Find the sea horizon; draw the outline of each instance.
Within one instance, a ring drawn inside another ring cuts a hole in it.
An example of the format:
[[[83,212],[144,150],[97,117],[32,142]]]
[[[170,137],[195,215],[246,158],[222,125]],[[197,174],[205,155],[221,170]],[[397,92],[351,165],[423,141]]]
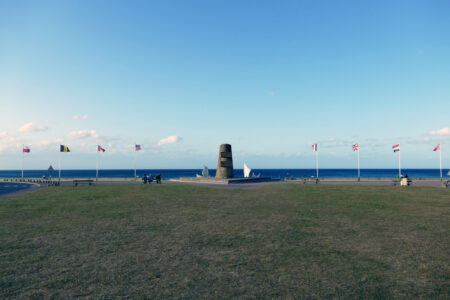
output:
[[[292,168],[261,168],[259,169],[252,169],[252,174],[257,176],[284,179],[287,177],[316,177],[316,169]],[[150,169],[145,168],[141,169],[136,169],[136,176],[141,177],[145,174],[154,176],[159,173],[166,179],[176,179],[182,177],[195,177],[201,174],[202,169]],[[324,168],[319,170],[319,178],[357,178],[357,168]],[[386,168],[365,168],[360,170],[361,178],[394,178],[398,177],[398,169]],[[406,168],[402,170],[402,175],[407,175],[412,178],[440,178],[440,170],[437,168]],[[96,178],[96,169],[61,169],[61,178]],[[99,178],[134,178],[134,169],[99,169]],[[58,178],[58,171],[56,168],[52,173],[47,170],[32,169],[24,171],[24,178],[40,178],[44,176]],[[22,177],[22,170],[0,170],[0,178],[18,178]],[[243,169],[234,169],[234,173],[235,177],[243,177]],[[443,169],[442,173],[444,178],[448,176],[449,169]],[[216,169],[209,169],[209,175],[213,177],[216,173]]]

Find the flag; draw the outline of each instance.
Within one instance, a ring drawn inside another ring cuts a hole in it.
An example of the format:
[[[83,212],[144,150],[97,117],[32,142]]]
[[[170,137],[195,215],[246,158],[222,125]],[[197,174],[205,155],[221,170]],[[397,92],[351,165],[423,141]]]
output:
[[[440,151],[441,150],[440,145],[439,143],[433,150],[434,151]]]
[[[312,147],[313,152],[314,151],[318,151],[318,144],[313,144]]]
[[[398,145],[394,145],[392,148],[394,152],[400,151],[400,144],[396,144]]]
[[[67,147],[69,146],[64,145],[60,145],[60,152],[70,152],[69,148]]]
[[[99,151],[104,152],[107,151],[99,145],[98,146],[98,152],[101,152]]]
[[[30,153],[30,148],[26,146],[23,146],[23,152],[26,153]]]
[[[141,150],[141,145],[135,144],[135,151],[137,151]]]
[[[356,144],[352,145],[353,152],[354,151],[359,150],[359,144]]]

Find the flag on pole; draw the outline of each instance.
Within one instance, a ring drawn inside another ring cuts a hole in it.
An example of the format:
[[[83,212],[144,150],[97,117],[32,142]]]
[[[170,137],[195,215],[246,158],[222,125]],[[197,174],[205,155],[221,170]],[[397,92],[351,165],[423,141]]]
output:
[[[433,150],[434,151],[440,151],[441,150],[440,145],[439,143]]]
[[[398,145],[394,145],[392,148],[394,152],[400,151],[400,144],[396,144]]]
[[[314,151],[318,151],[318,144],[313,144],[312,147],[313,152]]]
[[[98,146],[98,152],[105,152],[106,150],[99,145]]]
[[[67,145],[60,145],[60,152],[70,152],[70,150]]]
[[[26,153],[30,153],[30,148],[26,146],[23,146],[23,152]]]
[[[135,151],[140,151],[141,149],[141,145],[135,144]]]
[[[358,183],[360,180],[360,154],[359,149],[360,147],[358,143],[353,145],[352,146],[352,150],[354,151],[358,151],[357,154],[357,155],[358,161],[357,159],[358,165]]]

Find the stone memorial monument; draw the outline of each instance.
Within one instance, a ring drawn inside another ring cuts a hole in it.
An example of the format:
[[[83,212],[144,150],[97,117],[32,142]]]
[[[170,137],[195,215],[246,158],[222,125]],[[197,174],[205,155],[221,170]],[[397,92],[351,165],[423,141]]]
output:
[[[205,166],[202,175],[197,174],[196,177],[181,177],[178,179],[170,179],[171,181],[191,183],[219,184],[238,184],[243,183],[247,184],[252,183],[267,182],[280,181],[280,178],[261,177],[258,175],[250,175],[251,169],[244,163],[244,169],[245,177],[239,178],[234,177],[233,161],[232,152],[232,148],[230,144],[221,144],[220,147],[217,168],[216,174],[215,178],[209,176],[207,168]]]
[[[233,164],[232,153],[232,149],[230,144],[223,144],[220,146],[219,155],[217,169],[216,174],[216,178],[234,178]]]

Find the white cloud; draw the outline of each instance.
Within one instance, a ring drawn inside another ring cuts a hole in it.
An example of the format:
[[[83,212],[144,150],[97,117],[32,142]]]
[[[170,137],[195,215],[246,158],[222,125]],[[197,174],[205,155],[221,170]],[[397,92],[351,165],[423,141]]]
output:
[[[20,146],[20,144],[16,143],[20,140],[16,137],[12,137],[7,135],[6,132],[0,132],[0,153],[4,151],[5,150],[11,150],[16,148]]]
[[[319,146],[319,148],[323,148],[342,147],[349,147],[355,143],[352,144],[352,142],[347,140],[339,140],[333,137],[331,137],[326,139],[325,139],[314,142],[310,142],[309,145],[311,145],[317,143]]]
[[[81,119],[85,120],[88,119],[88,115],[86,114],[84,115],[76,115],[72,116],[72,119],[79,120],[77,119]]]
[[[161,146],[169,144],[173,144],[178,142],[182,140],[182,138],[177,136],[169,136],[169,137],[162,139],[156,144],[159,146]]]
[[[87,131],[85,130],[81,130],[77,131],[73,131],[67,134],[67,137],[70,138],[74,139],[83,138],[91,138],[98,139],[99,137],[98,133],[94,130]]]
[[[41,147],[45,146],[61,144],[63,141],[63,139],[58,138],[54,140],[43,140],[37,143],[37,146]]]
[[[25,124],[18,129],[19,132],[35,132],[44,131],[48,130],[48,127],[44,126],[36,125],[31,122]]]
[[[429,137],[422,137],[418,138],[403,138],[399,140],[404,140],[408,142],[406,143],[417,144],[428,144],[433,140]]]
[[[444,127],[444,128],[437,130],[431,131],[430,133],[431,135],[442,136],[448,136],[446,135],[450,136],[450,128],[448,127]]]
[[[268,91],[267,94],[270,98],[271,97],[275,95],[275,92],[273,91]]]

